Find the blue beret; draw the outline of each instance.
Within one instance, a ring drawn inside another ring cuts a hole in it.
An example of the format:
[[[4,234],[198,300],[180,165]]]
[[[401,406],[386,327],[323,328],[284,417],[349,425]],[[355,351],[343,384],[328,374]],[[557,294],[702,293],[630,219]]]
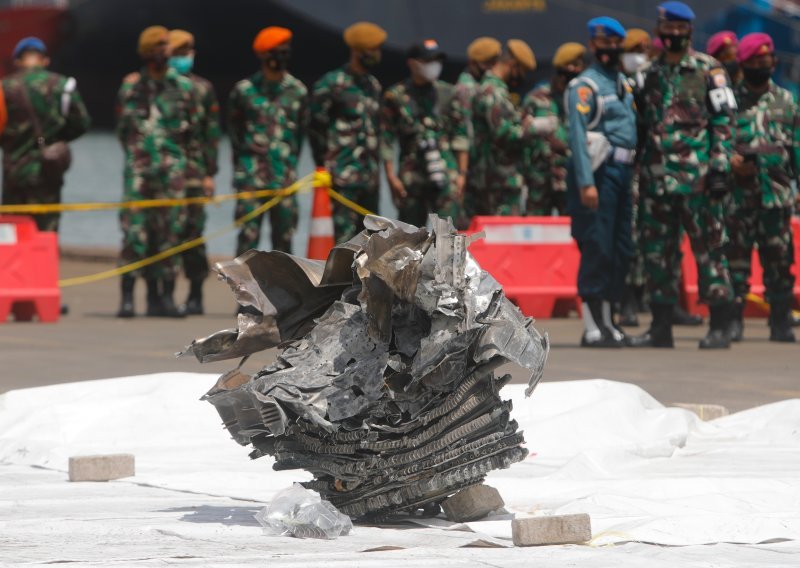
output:
[[[46,47],[43,41],[36,37],[31,36],[24,38],[18,42],[13,51],[12,57],[15,59],[19,58],[25,51],[32,50],[37,51],[43,54],[47,53]]]
[[[675,21],[691,21],[695,19],[695,14],[691,8],[683,2],[675,1],[662,2],[658,7],[658,15],[660,20]]]
[[[608,17],[598,17],[591,19],[588,23],[588,29],[591,38],[602,37],[609,37],[616,36],[625,39],[626,35],[626,32],[623,26],[615,19]]]

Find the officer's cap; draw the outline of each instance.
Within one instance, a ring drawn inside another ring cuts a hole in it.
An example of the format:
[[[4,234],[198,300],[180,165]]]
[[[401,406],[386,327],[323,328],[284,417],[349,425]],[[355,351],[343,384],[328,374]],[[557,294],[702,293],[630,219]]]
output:
[[[650,34],[645,30],[638,28],[631,28],[626,31],[626,37],[623,43],[623,48],[626,53],[642,46],[649,47],[651,40]]]
[[[774,43],[771,37],[767,34],[758,32],[759,33],[751,33],[744,36],[738,46],[737,53],[737,60],[740,64],[755,56],[774,53]]]
[[[195,43],[194,35],[187,31],[179,29],[170,30],[168,38],[170,49],[173,50],[188,46],[193,47]]]
[[[150,26],[141,32],[138,43],[138,52],[141,57],[146,57],[152,54],[157,45],[163,41],[168,41],[169,31],[164,26]]]
[[[45,43],[37,37],[32,36],[24,38],[18,42],[13,51],[13,59],[18,59],[21,55],[27,51],[36,51],[46,56],[47,52]]]
[[[467,49],[467,59],[482,63],[489,61],[499,56],[502,50],[502,45],[497,39],[485,36],[478,38],[471,42]]]
[[[672,21],[685,21],[690,22],[695,19],[695,14],[691,8],[683,2],[675,1],[668,1],[660,4],[657,9],[659,20]]]
[[[440,47],[436,40],[431,39],[427,39],[421,42],[413,44],[409,49],[406,56],[411,59],[416,59],[424,61],[445,60],[445,54]]]
[[[261,55],[274,49],[275,48],[288,42],[292,39],[293,35],[289,29],[275,26],[271,26],[261,30],[253,42],[253,50],[257,55]]]
[[[586,50],[585,46],[576,42],[569,42],[561,45],[556,51],[552,60],[553,67],[558,68],[563,67],[585,56]]]
[[[626,32],[623,26],[614,18],[604,16],[591,19],[587,25],[589,34],[592,39],[602,37],[617,37],[625,39],[626,35]]]
[[[522,40],[516,39],[511,39],[506,42],[506,47],[508,51],[520,64],[524,68],[529,71],[534,71],[537,65],[534,53],[528,44]]]
[[[386,31],[377,25],[369,22],[358,22],[345,29],[343,36],[345,43],[351,48],[358,50],[371,50],[379,48],[385,41],[387,37]]]

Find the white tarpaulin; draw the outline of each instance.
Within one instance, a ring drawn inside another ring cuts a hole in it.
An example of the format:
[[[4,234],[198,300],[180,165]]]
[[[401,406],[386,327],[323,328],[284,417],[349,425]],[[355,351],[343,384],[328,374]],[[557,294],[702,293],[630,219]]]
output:
[[[278,562],[289,565],[406,566],[531,566],[665,566],[800,566],[800,400],[787,400],[705,423],[687,410],[664,407],[636,386],[603,380],[541,384],[529,400],[522,396],[524,385],[508,385],[502,393],[515,401],[512,414],[524,431],[531,454],[525,462],[491,474],[486,482],[499,490],[513,516],[588,513],[592,517],[593,545],[514,549],[510,541],[510,514],[462,526],[438,518],[394,527],[356,527],[351,535],[328,542],[264,536],[252,515],[279,490],[310,476],[302,471],[272,472],[268,458],[250,461],[246,449],[230,440],[212,406],[197,399],[217,377],[203,374],[173,373],[67,384],[8,392],[0,397],[0,562],[75,562],[100,565],[249,565]],[[132,453],[136,456],[136,477],[109,483],[68,483],[65,472],[69,455]]]

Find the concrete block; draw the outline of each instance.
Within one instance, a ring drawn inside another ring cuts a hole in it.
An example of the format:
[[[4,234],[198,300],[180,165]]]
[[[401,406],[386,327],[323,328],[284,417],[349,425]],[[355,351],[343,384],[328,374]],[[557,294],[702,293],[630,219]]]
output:
[[[674,406],[692,411],[699,416],[701,420],[708,421],[725,416],[730,414],[729,410],[725,407],[721,405],[713,404],[689,403],[676,403]]]
[[[529,546],[585,543],[592,538],[590,519],[589,514],[574,514],[559,516],[546,516],[518,519],[512,520],[512,539],[515,546]]]
[[[135,475],[134,454],[115,454],[113,455],[73,456],[69,458],[69,481],[108,481]]]
[[[446,516],[452,522],[466,522],[478,520],[503,507],[505,503],[496,488],[480,484],[463,489],[441,503]]]

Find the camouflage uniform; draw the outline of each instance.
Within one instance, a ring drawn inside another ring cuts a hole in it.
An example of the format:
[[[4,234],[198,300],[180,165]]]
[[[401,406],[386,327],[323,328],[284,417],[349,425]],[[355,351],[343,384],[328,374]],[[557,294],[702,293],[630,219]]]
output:
[[[477,190],[472,184],[473,174],[473,166],[475,162],[473,107],[474,100],[480,86],[479,82],[468,70],[464,70],[459,76],[455,84],[455,94],[457,103],[464,118],[467,128],[469,147],[469,158],[461,214],[456,224],[459,229],[467,229],[471,218],[475,213],[476,204],[475,197]]]
[[[145,68],[124,81],[118,93],[117,124],[116,131],[124,150],[124,201],[147,199],[185,198],[188,161],[194,139],[199,136],[199,119],[202,115],[195,88],[191,80],[170,68],[162,80],[152,79]],[[185,232],[186,208],[181,207],[141,209],[123,209],[120,213],[123,242],[120,262],[127,264],[153,255],[179,244]],[[162,261],[144,268],[145,277],[156,279],[174,279],[181,267],[181,256],[174,255]]]
[[[199,136],[193,140],[189,159],[186,184],[186,197],[192,197],[204,197],[203,178],[215,176],[218,170],[218,145],[220,137],[219,108],[213,85],[207,80],[195,74],[187,75],[194,83],[202,110],[202,116],[198,119]],[[205,244],[186,250],[182,256],[186,277],[191,280],[203,280],[208,276],[209,268]],[[188,241],[201,237],[204,232],[207,217],[204,204],[193,204],[186,207],[186,222],[183,240]]]
[[[460,209],[455,187],[458,168],[455,152],[468,150],[469,144],[467,123],[456,98],[454,87],[442,81],[423,86],[414,85],[410,79],[392,86],[385,94],[381,111],[382,158],[387,161],[394,160],[394,145],[399,139],[400,153],[399,175],[408,195],[400,205],[398,216],[400,220],[418,226],[425,226],[429,212],[434,212],[441,216],[457,220]],[[430,179],[422,145],[427,139],[435,143],[446,165],[447,182],[441,186]]]
[[[373,212],[377,212],[379,193],[380,140],[379,125],[381,86],[377,79],[370,74],[353,74],[347,65],[323,75],[314,86],[310,104],[309,138],[316,165],[327,167],[331,174],[334,189],[346,197]],[[347,241],[359,232],[363,226],[363,220],[359,214],[334,201],[333,206],[334,229],[337,242],[341,243]]]
[[[475,159],[472,165],[470,187],[475,191],[476,215],[520,215],[520,202],[524,182],[520,167],[524,146],[533,142],[535,135],[532,125],[528,127],[523,126],[521,114],[511,101],[507,84],[491,71],[486,71],[473,105]]]
[[[769,90],[763,94],[752,93],[743,81],[736,89],[739,108],[737,114],[735,144],[736,152],[756,162],[757,174],[752,177],[735,177],[733,196],[728,208],[727,223],[730,239],[726,249],[736,298],[744,298],[749,290],[752,249],[757,244],[761,261],[767,301],[771,304],[791,303],[795,277],[790,271],[794,261],[794,253],[791,223],[793,199],[792,181],[797,180],[800,161],[800,118],[794,98],[791,93],[770,81]]]
[[[2,88],[5,93],[7,109],[7,124],[0,141],[3,151],[3,180],[2,203],[10,204],[60,203],[63,179],[46,179],[42,172],[41,152],[38,145],[36,132],[25,96],[26,91],[47,144],[59,141],[69,142],[79,137],[88,129],[90,120],[80,95],[75,88],[74,80],[41,68],[16,72],[2,81]],[[34,215],[39,231],[58,231],[60,214]]]
[[[706,176],[709,171],[727,174],[730,167],[731,131],[729,114],[711,108],[709,93],[712,89],[727,87],[727,77],[717,61],[702,53],[688,52],[678,64],[670,66],[662,56],[643,69],[643,87],[640,96],[640,143],[643,147],[640,174],[640,192],[643,197],[641,216],[645,265],[652,302],[661,305],[675,304],[679,298],[680,244],[681,226],[687,231],[698,266],[700,299],[713,306],[732,301],[733,295],[727,262],[723,250],[725,236],[722,201],[706,193]]]
[[[563,94],[553,94],[551,84],[544,84],[537,87],[525,96],[522,104],[523,114],[535,117],[556,116],[559,121],[558,126],[554,132],[524,147],[523,175],[528,189],[528,197],[526,211],[528,215],[545,216],[551,215],[554,208],[560,216],[566,212],[567,164],[569,157],[568,127],[563,102]]]
[[[303,83],[287,72],[280,82],[268,82],[260,70],[251,77],[237,83],[230,96],[228,118],[234,163],[234,186],[239,191],[286,188],[296,181],[298,159],[307,123],[307,89]],[[272,249],[290,253],[293,234],[297,226],[298,212],[296,196],[283,197],[278,205],[270,209]],[[259,217],[243,225],[237,241],[237,256],[258,246],[263,216]],[[267,199],[238,200],[236,218],[247,214],[263,204]]]

